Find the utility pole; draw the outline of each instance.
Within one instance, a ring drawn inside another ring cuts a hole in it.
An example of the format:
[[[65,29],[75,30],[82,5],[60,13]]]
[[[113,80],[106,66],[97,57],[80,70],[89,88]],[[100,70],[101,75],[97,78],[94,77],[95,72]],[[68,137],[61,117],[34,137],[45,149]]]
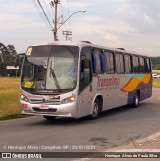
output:
[[[77,11],[73,13],[63,22],[62,23],[58,28],[57,25],[58,21],[56,20],[58,20],[57,15],[58,5],[60,2],[60,0],[54,0],[54,3],[52,0],[50,3],[52,7],[55,7],[54,20],[54,30],[53,28],[54,32],[53,30],[54,34],[54,41],[58,41],[57,36],[57,30],[61,28],[66,22],[67,20],[68,22],[68,18],[69,19],[75,14],[80,12],[84,12],[83,13],[87,11],[83,10]],[[68,39],[69,34],[71,37],[72,33],[71,31],[63,31],[63,35],[67,36],[66,37],[66,42]]]
[[[72,31],[62,31],[62,33],[65,37],[66,35],[66,42],[69,38],[68,37],[70,36],[72,36]],[[70,37],[70,38],[71,39],[73,38]]]
[[[54,0],[55,11],[54,22],[54,41],[58,41],[57,36],[57,5],[59,4],[59,0]]]

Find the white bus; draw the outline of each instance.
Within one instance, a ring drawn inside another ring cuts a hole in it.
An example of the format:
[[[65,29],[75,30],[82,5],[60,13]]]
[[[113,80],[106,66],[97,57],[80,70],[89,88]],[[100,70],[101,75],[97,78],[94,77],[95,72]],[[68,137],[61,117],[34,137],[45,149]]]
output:
[[[151,61],[149,57],[137,54],[120,49],[116,49],[95,45],[89,42],[83,42],[68,44],[57,42],[47,45],[30,46],[25,53],[22,70],[21,77],[20,105],[22,114],[37,115],[41,115],[48,120],[52,120],[58,117],[68,117],[79,118],[85,116],[90,116],[90,118],[97,118],[102,111],[125,105],[132,105],[136,107],[140,101],[151,97],[152,93]]]

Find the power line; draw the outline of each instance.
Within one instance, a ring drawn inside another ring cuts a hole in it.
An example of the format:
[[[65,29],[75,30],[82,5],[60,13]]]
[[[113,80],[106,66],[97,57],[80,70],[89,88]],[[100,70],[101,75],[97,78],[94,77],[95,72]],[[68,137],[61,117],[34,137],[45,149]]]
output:
[[[52,10],[54,3],[53,5],[53,1],[49,0],[50,5],[52,14],[54,15],[53,8]]]
[[[35,0],[32,0],[32,2],[35,7],[38,11],[38,14],[39,12],[41,19],[42,17],[42,20],[47,26],[50,31],[51,29],[47,22],[46,21],[46,20],[43,15],[41,11],[40,12],[40,7],[39,9],[37,2],[36,4]]]
[[[52,30],[53,30],[53,28],[48,17],[43,8],[39,0],[37,0],[38,3],[47,21]]]
[[[50,11],[47,5],[45,0],[43,0],[43,2],[46,8],[51,19],[53,22],[53,16]]]

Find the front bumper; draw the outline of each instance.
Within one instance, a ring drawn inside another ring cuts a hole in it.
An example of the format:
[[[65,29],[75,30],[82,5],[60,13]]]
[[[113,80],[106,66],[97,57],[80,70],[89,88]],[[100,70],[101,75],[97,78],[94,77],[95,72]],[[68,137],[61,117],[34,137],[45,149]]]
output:
[[[58,105],[44,104],[32,104],[21,100],[20,102],[21,108],[21,112],[22,114],[35,115],[43,115],[50,116],[67,117],[71,117],[75,118],[79,117],[77,115],[77,103],[75,102],[63,104]]]

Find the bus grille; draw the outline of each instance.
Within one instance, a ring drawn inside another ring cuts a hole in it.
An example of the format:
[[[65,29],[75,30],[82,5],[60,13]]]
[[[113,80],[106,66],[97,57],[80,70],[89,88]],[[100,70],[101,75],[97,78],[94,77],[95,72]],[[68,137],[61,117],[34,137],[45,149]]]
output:
[[[55,108],[44,109],[40,109],[36,107],[33,107],[32,109],[37,112],[56,112],[58,110]]]
[[[40,104],[53,105],[59,105],[60,103],[60,101],[57,101],[53,100],[55,101],[51,100],[52,101],[48,100],[34,100],[30,99],[30,102],[33,104]]]

